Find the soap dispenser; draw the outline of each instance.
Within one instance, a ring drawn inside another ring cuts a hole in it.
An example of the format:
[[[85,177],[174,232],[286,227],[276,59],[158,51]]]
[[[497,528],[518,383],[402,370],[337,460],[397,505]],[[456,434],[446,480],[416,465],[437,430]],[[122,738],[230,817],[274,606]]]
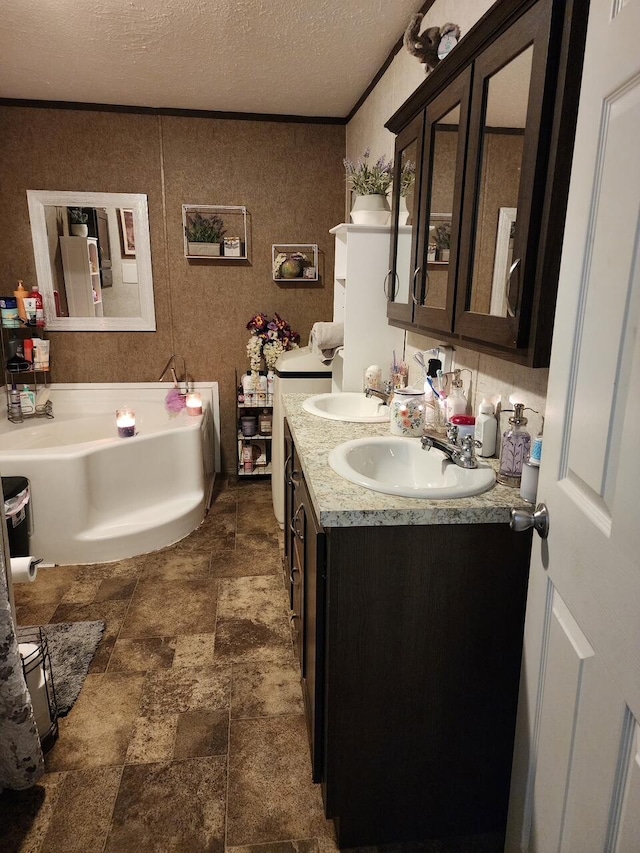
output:
[[[454,377],[451,384],[452,389],[447,399],[447,420],[451,423],[451,418],[456,415],[465,415],[467,410],[467,400],[463,391],[463,384],[460,376],[461,370],[457,368],[454,372]]]
[[[528,422],[524,415],[525,405],[517,402],[514,406],[514,413],[509,419],[510,427],[504,432],[501,443],[499,469],[497,479],[499,483],[510,486],[519,487],[524,463],[529,460],[531,444],[531,436],[525,428]]]

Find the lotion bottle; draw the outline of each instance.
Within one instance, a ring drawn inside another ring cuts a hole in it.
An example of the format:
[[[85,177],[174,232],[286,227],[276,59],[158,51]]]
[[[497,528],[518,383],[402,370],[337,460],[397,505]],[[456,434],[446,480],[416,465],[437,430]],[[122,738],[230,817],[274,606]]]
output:
[[[497,434],[497,421],[495,415],[495,409],[493,403],[484,398],[479,406],[476,421],[474,438],[481,443],[481,447],[477,451],[477,455],[483,457],[489,457],[495,455]]]
[[[514,404],[514,411],[513,416],[509,418],[510,427],[505,431],[502,437],[500,456],[499,471],[497,481],[507,486],[520,487],[523,465],[529,460],[531,444],[531,437],[528,431],[524,428],[529,421],[523,415],[525,407],[523,403]]]
[[[29,296],[29,292],[25,286],[22,280],[19,280],[17,288],[13,294],[17,301],[17,305],[20,318],[26,323],[27,318],[23,301],[24,298]]]

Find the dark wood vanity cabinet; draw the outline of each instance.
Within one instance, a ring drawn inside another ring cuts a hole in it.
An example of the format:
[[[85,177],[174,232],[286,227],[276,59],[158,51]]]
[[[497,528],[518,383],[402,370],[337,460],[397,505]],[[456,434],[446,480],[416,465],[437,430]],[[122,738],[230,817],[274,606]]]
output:
[[[317,520],[302,473],[287,520],[301,535],[301,629],[301,672],[315,781],[321,781],[326,816],[334,819],[341,848],[451,837],[481,836],[482,850],[502,850],[509,790],[531,535],[514,534],[506,524],[348,527],[322,529]]]
[[[407,158],[416,155],[416,176],[408,222],[405,226],[400,192],[394,190],[390,271],[386,281],[389,323],[436,336],[445,341],[535,367],[548,366],[588,9],[588,3],[575,0],[504,0],[497,2],[385,125],[397,135],[394,187],[400,188]],[[435,244],[449,225],[449,248],[446,263],[434,255]],[[412,237],[410,250],[403,234],[409,230]]]

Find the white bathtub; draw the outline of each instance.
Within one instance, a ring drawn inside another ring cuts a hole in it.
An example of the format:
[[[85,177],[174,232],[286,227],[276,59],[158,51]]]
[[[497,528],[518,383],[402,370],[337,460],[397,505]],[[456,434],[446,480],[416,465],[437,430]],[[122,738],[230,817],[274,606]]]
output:
[[[216,471],[220,470],[218,383],[195,383],[203,398],[203,416],[193,417],[184,412],[170,417],[163,404],[170,385],[166,383],[133,383],[129,384],[55,384],[51,386],[54,419],[33,418],[14,425],[4,417],[0,421],[0,473],[4,476],[25,476],[31,486],[31,553],[44,559],[45,564],[78,564],[117,560],[156,550],[182,539],[200,524],[208,507]],[[115,410],[126,405],[136,411],[136,436],[122,439],[117,437]]]

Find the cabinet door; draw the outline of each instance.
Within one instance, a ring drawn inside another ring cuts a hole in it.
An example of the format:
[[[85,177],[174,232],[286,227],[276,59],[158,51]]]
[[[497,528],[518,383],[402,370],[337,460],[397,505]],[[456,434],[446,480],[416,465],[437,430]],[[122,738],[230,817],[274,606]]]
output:
[[[388,300],[387,315],[389,319],[408,323],[412,322],[420,269],[418,263],[420,237],[419,228],[419,217],[424,116],[422,112],[397,136],[395,148],[394,186],[399,189],[394,190],[392,221],[391,249],[389,269],[385,281],[385,292]]]
[[[420,205],[420,237],[418,250],[420,261],[419,285],[413,323],[423,328],[447,332],[453,331],[457,265],[458,241],[466,148],[471,72],[470,66],[462,73],[437,97],[426,106],[422,177],[423,188]]]
[[[294,509],[293,505],[294,495],[294,472],[296,464],[295,448],[288,424],[285,418],[284,425],[284,455],[285,459],[284,468],[284,559],[283,564],[285,589],[289,592],[289,609],[293,609],[292,553],[293,545],[293,532],[291,526]]]
[[[324,683],[325,609],[325,534],[317,521],[304,480],[299,491],[304,519],[304,570],[303,574],[304,606],[302,625],[303,642],[302,685],[311,752],[313,781],[318,783],[323,777],[324,709],[323,687]]]
[[[304,647],[305,613],[304,590],[305,556],[304,548],[305,536],[305,518],[304,507],[299,494],[299,488],[295,490],[294,497],[294,506],[290,529],[292,533],[291,567],[290,576],[292,605],[290,619],[296,656],[302,673],[304,668]]]
[[[487,48],[474,63],[463,214],[455,331],[466,337],[507,348],[525,347],[528,342],[541,208],[544,193],[553,90],[546,82],[552,0],[540,0]]]

